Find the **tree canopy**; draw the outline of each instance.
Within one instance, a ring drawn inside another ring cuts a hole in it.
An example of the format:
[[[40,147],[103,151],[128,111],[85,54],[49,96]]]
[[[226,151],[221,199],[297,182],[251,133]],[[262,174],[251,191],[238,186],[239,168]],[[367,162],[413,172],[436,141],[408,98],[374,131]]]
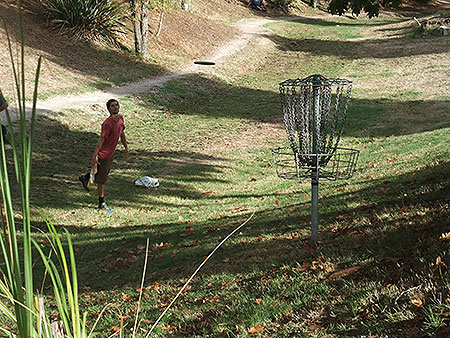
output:
[[[329,10],[332,14],[336,14],[341,15],[350,10],[355,14],[358,15],[363,11],[371,18],[379,15],[379,11],[381,6],[386,7],[398,7],[402,0],[331,0],[329,4]]]

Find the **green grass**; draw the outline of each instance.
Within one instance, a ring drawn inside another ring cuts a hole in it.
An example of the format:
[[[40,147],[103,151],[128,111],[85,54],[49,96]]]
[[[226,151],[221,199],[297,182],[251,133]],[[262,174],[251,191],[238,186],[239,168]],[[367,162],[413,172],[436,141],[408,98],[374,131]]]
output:
[[[447,332],[449,325],[449,246],[440,236],[449,231],[450,161],[448,146],[450,142],[450,120],[445,111],[433,118],[448,101],[437,97],[433,90],[439,81],[432,81],[421,93],[404,82],[396,89],[370,85],[374,78],[385,84],[397,79],[399,72],[394,63],[385,63],[393,55],[371,55],[370,33],[374,29],[382,29],[396,22],[385,18],[373,21],[334,19],[308,19],[272,25],[272,39],[279,44],[260,65],[228,83],[212,76],[195,75],[169,82],[155,93],[120,100],[131,154],[127,162],[119,145],[106,191],[106,200],[116,212],[117,218],[97,212],[95,192],[85,196],[77,179],[88,165],[105,112],[70,110],[40,118],[37,127],[34,163],[32,203],[44,209],[58,227],[66,227],[71,233],[77,255],[82,307],[89,310],[90,324],[106,304],[113,303],[100,321],[99,330],[112,334],[119,323],[119,309],[128,335],[133,325],[147,237],[151,246],[141,313],[141,327],[148,329],[199,264],[221,239],[255,212],[254,218],[221,248],[193,281],[185,294],[168,313],[157,330],[157,336],[196,337],[304,336],[309,337],[370,335],[396,337],[407,331],[431,336]],[[355,176],[348,181],[322,182],[320,186],[320,251],[310,251],[310,182],[282,181],[275,176],[270,149],[287,143],[283,133],[270,132],[269,127],[281,126],[277,87],[282,80],[318,73],[331,77],[343,77],[356,71],[357,75],[342,144],[362,151]],[[412,55],[406,62],[422,62],[422,71],[436,79],[440,60]],[[155,190],[133,187],[134,180],[145,175],[160,178],[160,188]],[[331,279],[333,272],[355,267],[359,270]],[[360,35],[367,39],[367,44],[352,41]],[[379,47],[391,41],[378,40]],[[419,307],[413,304],[418,298],[423,304]],[[40,219],[36,214],[35,225],[40,227]],[[437,264],[438,256],[447,265]],[[408,39],[403,42],[414,45],[415,41]]]

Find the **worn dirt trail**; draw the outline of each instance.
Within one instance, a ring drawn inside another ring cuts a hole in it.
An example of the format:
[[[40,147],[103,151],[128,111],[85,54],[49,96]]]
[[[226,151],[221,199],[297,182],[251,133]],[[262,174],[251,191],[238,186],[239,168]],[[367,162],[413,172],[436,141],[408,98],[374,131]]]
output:
[[[112,97],[117,98],[136,94],[145,93],[158,87],[173,79],[196,73],[219,74],[221,65],[229,58],[243,50],[248,45],[250,41],[254,42],[267,43],[268,39],[263,36],[264,31],[263,25],[275,19],[265,18],[254,18],[250,19],[244,19],[237,22],[236,26],[241,32],[238,37],[219,48],[211,55],[204,60],[216,62],[214,66],[209,66],[193,64],[188,66],[180,72],[167,74],[134,82],[119,86],[114,86],[106,89],[75,95],[62,95],[54,96],[48,99],[37,102],[37,114],[47,114],[61,111],[68,108],[87,109],[92,106],[99,105],[103,106],[106,101]],[[27,110],[31,111],[30,106]]]

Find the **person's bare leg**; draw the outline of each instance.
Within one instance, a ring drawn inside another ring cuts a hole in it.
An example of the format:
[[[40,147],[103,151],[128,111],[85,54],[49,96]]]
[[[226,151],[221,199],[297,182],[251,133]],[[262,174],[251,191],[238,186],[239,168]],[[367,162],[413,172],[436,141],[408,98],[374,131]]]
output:
[[[106,208],[104,199],[104,195],[105,185],[103,184],[98,184],[97,188],[99,199],[99,209],[104,209]]]
[[[97,189],[99,198],[104,198],[104,194],[105,186],[104,184],[98,184]]]

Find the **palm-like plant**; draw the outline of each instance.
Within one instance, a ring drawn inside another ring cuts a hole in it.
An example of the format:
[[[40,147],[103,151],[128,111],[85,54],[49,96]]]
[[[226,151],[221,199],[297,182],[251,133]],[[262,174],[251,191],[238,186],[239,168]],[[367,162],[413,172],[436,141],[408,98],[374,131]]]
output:
[[[43,5],[50,17],[53,24],[69,34],[76,37],[93,40],[103,40],[110,43],[119,44],[119,37],[124,34],[126,27],[125,21],[126,17],[124,10],[120,2],[113,0],[43,0]]]

